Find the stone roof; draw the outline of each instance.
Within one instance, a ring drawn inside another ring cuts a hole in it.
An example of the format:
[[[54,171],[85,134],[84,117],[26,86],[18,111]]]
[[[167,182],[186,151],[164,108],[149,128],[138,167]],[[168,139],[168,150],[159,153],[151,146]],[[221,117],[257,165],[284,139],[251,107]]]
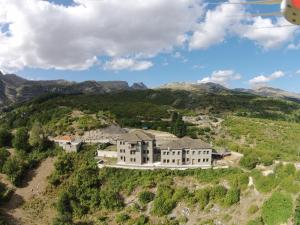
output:
[[[70,142],[74,141],[76,139],[74,137],[69,135],[64,135],[66,136],[59,136],[54,138],[54,141],[58,141],[59,143],[59,141]]]
[[[120,136],[119,140],[121,140],[129,142],[146,141],[151,141],[155,140],[155,136],[146,132],[145,132],[141,130],[136,130],[129,133],[124,134]]]
[[[159,146],[161,150],[162,149],[200,149],[211,149],[212,147],[211,145],[199,139],[192,139],[188,137],[183,138],[166,143],[165,143]]]

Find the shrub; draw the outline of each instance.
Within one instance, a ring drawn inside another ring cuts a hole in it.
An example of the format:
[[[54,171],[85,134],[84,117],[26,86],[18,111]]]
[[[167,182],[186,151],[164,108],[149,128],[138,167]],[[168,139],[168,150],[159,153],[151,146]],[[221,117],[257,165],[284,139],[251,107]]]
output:
[[[250,155],[245,155],[240,161],[240,165],[245,168],[248,169],[254,169],[259,162],[258,158],[256,156],[249,154]]]
[[[130,219],[130,216],[124,213],[123,213],[116,215],[116,220],[115,218],[116,223],[121,224],[123,224]]]
[[[240,190],[238,189],[230,189],[227,193],[224,200],[224,204],[227,206],[230,206],[239,202],[240,200]]]
[[[272,194],[272,196],[263,204],[262,211],[262,217],[264,222],[268,225],[277,225],[281,224],[286,223],[289,218],[291,217],[292,213],[293,205],[291,196],[277,192],[276,192]]]
[[[8,176],[10,180],[14,185],[18,186],[21,184],[22,178],[25,172],[26,168],[24,161],[17,156],[14,156],[14,157],[7,160],[3,166],[3,172]]]
[[[218,186],[213,187],[211,190],[210,195],[211,199],[212,199],[219,202],[223,200],[227,193],[227,189],[223,186],[218,185]]]
[[[248,210],[248,214],[251,215],[255,214],[259,209],[257,205],[251,205]]]
[[[69,173],[73,171],[74,169],[72,154],[62,154],[61,156],[60,154],[55,164],[55,168],[58,174],[60,175],[64,175]]]
[[[176,206],[176,202],[172,199],[174,191],[174,190],[167,186],[162,185],[158,187],[157,194],[154,200],[153,205],[153,211],[152,209],[153,214],[157,215],[158,216],[168,215],[174,208]]]
[[[12,136],[10,132],[6,129],[0,129],[0,148],[5,147],[11,146]]]
[[[123,208],[124,204],[123,200],[119,194],[119,193],[109,190],[101,190],[100,193],[100,199],[101,203],[100,203],[102,208],[110,210],[117,210]]]
[[[210,190],[208,189],[200,189],[202,190],[197,190],[195,193],[195,199],[196,199],[198,203],[200,208],[203,209],[208,205],[210,198]]]
[[[3,166],[10,155],[10,153],[4,148],[0,148],[0,172],[2,172]]]
[[[138,197],[140,203],[145,204],[146,204],[150,202],[154,199],[155,195],[154,193],[148,191],[144,191],[140,193]]]
[[[262,218],[260,217],[257,218],[253,220],[251,220],[246,224],[249,225],[265,225]]]
[[[269,166],[273,164],[274,158],[272,156],[268,155],[264,155],[260,158],[260,162],[265,166]]]

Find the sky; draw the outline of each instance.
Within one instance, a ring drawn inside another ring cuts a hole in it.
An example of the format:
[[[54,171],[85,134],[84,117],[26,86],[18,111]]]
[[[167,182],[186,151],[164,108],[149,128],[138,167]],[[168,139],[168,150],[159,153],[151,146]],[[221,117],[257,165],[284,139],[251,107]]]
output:
[[[263,86],[270,86],[300,93],[300,42],[299,27],[290,25],[283,17],[253,17],[249,14],[280,12],[280,5],[250,6],[232,3],[242,2],[238,0],[229,0],[230,3],[220,0],[60,0],[0,0],[0,71],[7,73],[14,73],[32,80],[64,79],[73,81],[96,80],[124,80],[130,82],[144,82],[149,88],[172,82],[187,82],[196,83],[215,82],[230,88],[255,88]]]

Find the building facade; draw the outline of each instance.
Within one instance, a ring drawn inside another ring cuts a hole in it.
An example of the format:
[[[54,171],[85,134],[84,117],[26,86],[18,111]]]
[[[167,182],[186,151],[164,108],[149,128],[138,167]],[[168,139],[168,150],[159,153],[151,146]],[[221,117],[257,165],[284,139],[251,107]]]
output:
[[[147,133],[143,131],[138,130],[127,134],[122,135],[118,141],[117,139],[117,148],[118,164],[131,164],[135,165],[152,164],[159,161],[161,165],[177,166],[188,165],[211,166],[212,162],[212,149],[211,145],[206,143],[199,139],[195,140],[187,137],[166,143],[156,147],[156,142],[155,137],[151,134]]]
[[[155,137],[152,135],[143,131],[138,130],[122,135],[117,141],[118,163],[125,164],[131,164],[140,165],[144,164],[153,163],[158,160],[157,159],[158,152],[157,151]]]
[[[212,146],[198,139],[193,139],[186,137],[184,138],[167,143],[159,147],[161,152],[161,161],[160,159],[162,165],[178,165],[176,166],[185,165],[192,165],[211,166],[212,162]]]

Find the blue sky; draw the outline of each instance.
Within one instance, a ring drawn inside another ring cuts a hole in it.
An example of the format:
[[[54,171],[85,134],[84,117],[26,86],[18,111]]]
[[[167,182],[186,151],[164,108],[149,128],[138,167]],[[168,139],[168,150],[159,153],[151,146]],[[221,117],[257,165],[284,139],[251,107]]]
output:
[[[7,52],[14,51],[19,53],[9,55],[7,60],[1,60],[2,54],[0,49],[0,70],[16,73],[29,79],[63,79],[75,81],[92,80],[125,80],[130,83],[137,82],[143,82],[150,87],[155,87],[165,83],[174,82],[204,82],[209,81],[218,82],[231,88],[240,87],[248,88],[268,85],[300,93],[300,73],[298,31],[297,27],[278,28],[282,25],[289,24],[282,18],[268,18],[232,19],[230,15],[242,15],[246,12],[255,12],[278,11],[278,6],[267,7],[249,7],[224,5],[203,7],[203,2],[195,1],[200,6],[189,12],[187,8],[183,9],[185,0],[176,6],[170,8],[170,15],[180,16],[183,20],[178,22],[162,14],[168,9],[167,4],[173,1],[163,0],[155,6],[145,3],[144,7],[149,7],[149,18],[138,12],[141,8],[130,4],[135,1],[128,0],[128,6],[110,4],[103,0],[103,6],[96,0],[77,0],[77,5],[71,0],[52,0],[47,7],[38,5],[39,0],[30,0],[32,5],[31,9],[24,7],[14,13],[25,14],[29,22],[22,26],[28,27],[28,32],[20,26],[13,27],[7,24],[20,24],[24,21],[2,21],[2,33],[6,33],[5,39],[0,37],[0,46],[6,43]],[[29,19],[31,16],[40,14],[50,18],[39,23]],[[140,17],[142,25],[136,25],[134,20],[127,20],[128,16],[136,13],[135,17]],[[157,24],[162,24],[162,29],[148,19],[154,16],[162,20]],[[115,10],[121,17],[102,15],[111,10]],[[70,19],[70,24],[64,27],[55,19],[59,17],[67,23]],[[122,19],[126,20],[126,29],[114,22]],[[28,44],[21,47],[14,44],[21,39]],[[67,46],[73,41],[84,47]],[[80,22],[90,16],[92,23]],[[49,36],[43,36],[40,32],[45,28]],[[80,11],[91,10],[86,14],[80,15]],[[75,38],[76,32],[75,28],[82,35]],[[54,10],[58,10],[55,15],[50,15]],[[103,22],[103,16],[110,22]],[[95,22],[95,18],[99,18],[99,23]],[[13,4],[1,0],[5,4]],[[92,8],[100,7],[98,11]],[[1,23],[1,8],[0,10],[0,25]],[[273,26],[277,28],[263,28]],[[174,33],[176,39],[170,35]],[[177,38],[181,40],[178,44]]]

